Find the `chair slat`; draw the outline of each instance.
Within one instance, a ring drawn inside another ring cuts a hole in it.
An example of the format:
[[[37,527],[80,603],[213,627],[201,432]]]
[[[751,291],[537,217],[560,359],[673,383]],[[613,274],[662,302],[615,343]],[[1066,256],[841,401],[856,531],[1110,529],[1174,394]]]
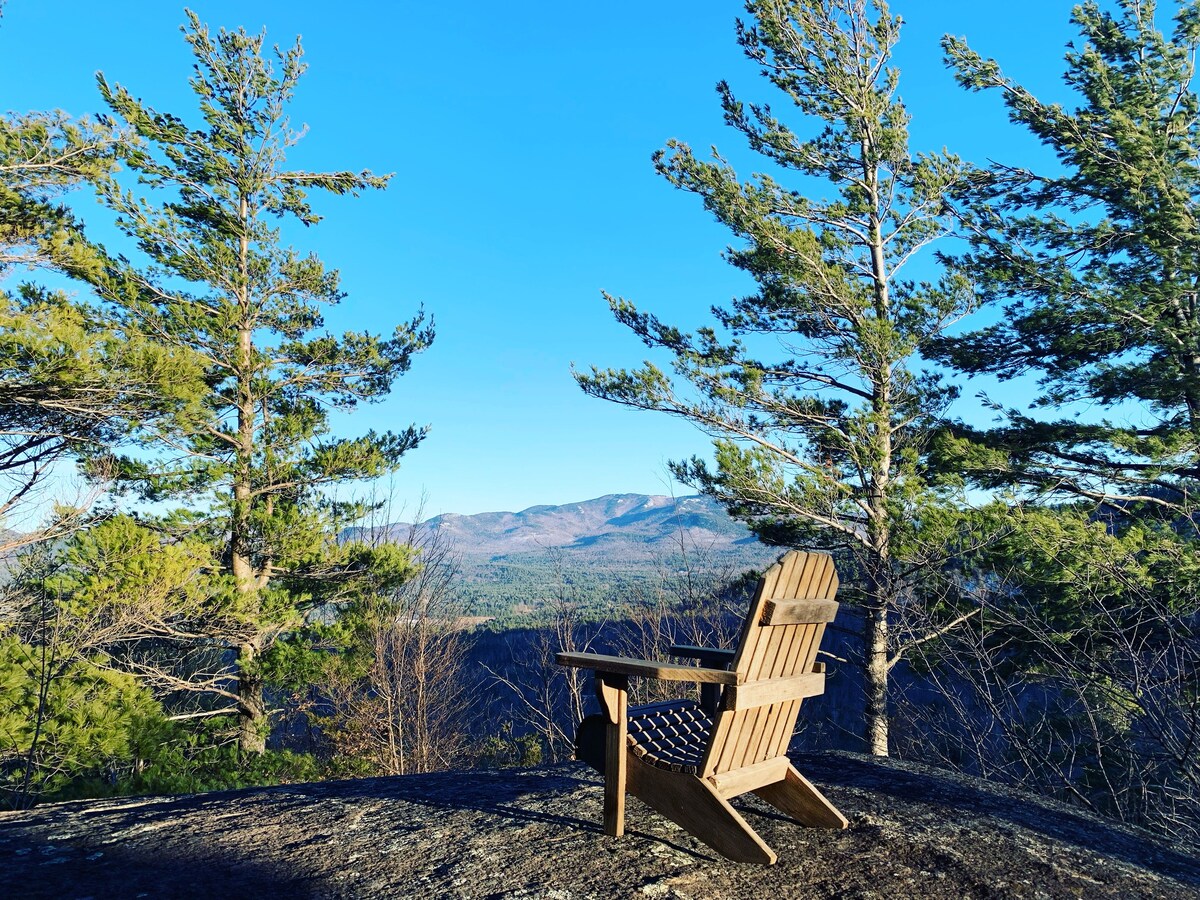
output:
[[[787,628],[764,629],[760,627],[755,629],[758,649],[752,658],[747,675],[747,681],[757,681],[771,678],[778,674],[781,658],[786,659],[786,645],[791,636]],[[773,730],[776,711],[768,704],[748,712],[741,726],[747,733],[746,737],[737,741],[737,750],[729,763],[735,767],[749,766],[761,760],[764,735]],[[811,556],[794,553],[788,560],[793,564],[784,567],[780,579],[784,595],[791,596],[806,583],[811,565]]]
[[[795,728],[795,722],[801,706],[801,700],[797,699],[785,704],[784,720],[788,723],[787,728],[776,733],[772,742],[767,748],[765,752],[769,753],[773,752],[777,755],[785,754]],[[808,626],[810,632],[801,659],[802,671],[811,672],[815,665],[815,658],[826,627],[824,623]]]
[[[778,749],[781,745],[785,748],[789,743],[799,709],[799,703],[783,703],[761,751],[766,759],[771,755],[778,755]],[[792,644],[786,670],[791,673],[803,674],[811,670],[811,665],[806,663],[815,647],[814,641],[815,627],[811,625],[791,626],[797,630],[797,634]]]
[[[780,595],[788,599],[799,597],[808,596],[811,589],[811,582],[818,573],[820,568],[820,557],[814,554],[804,554],[801,565],[797,566],[797,571],[788,587],[787,591]]]
[[[745,730],[743,724],[747,717],[756,711],[728,711],[723,714],[726,726],[721,744],[709,749],[716,750],[715,771],[728,771],[737,767],[733,762],[737,747],[737,736]]]
[[[795,626],[769,629],[768,644],[773,645],[769,659],[764,660],[764,666],[753,681],[761,682],[775,679],[781,674],[785,672],[787,659],[795,639]],[[781,710],[776,705],[771,704],[762,708],[753,725],[756,738],[748,748],[748,753],[739,763],[744,766],[750,765],[763,759],[768,745],[768,736],[775,732]]]
[[[742,765],[750,765],[759,760],[757,754],[761,747],[763,734],[770,726],[772,711],[770,705],[759,705],[758,714],[755,718],[755,724],[752,730],[750,739],[747,743],[747,748],[742,760]]]
[[[780,588],[780,581],[786,563],[789,567],[795,563],[786,556],[765,572],[752,601],[750,611],[743,623],[737,653],[731,666],[731,670],[744,674],[748,672],[747,665],[757,641],[757,635],[760,630],[757,626],[766,598],[773,596]]]
[[[754,737],[745,743],[741,756],[734,758],[733,765],[749,766],[769,757],[776,733],[787,726],[785,704],[771,703],[761,707],[756,715],[748,716],[742,727],[750,729]],[[751,670],[747,680],[754,681],[790,675],[789,660],[794,660],[793,648],[797,637],[797,628],[793,626],[766,629],[767,652],[761,657],[757,671]],[[789,599],[810,594],[814,583],[822,579],[826,557],[821,554],[792,554],[793,566],[785,569],[775,597]],[[760,629],[759,642],[765,639]]]
[[[744,675],[761,629],[757,625],[766,598],[772,596],[779,590],[781,576],[786,565],[790,570],[795,561],[790,555],[786,556],[765,571],[757,589],[747,616],[743,622],[737,652],[729,670]],[[706,778],[716,771],[729,771],[736,743],[729,739],[731,733],[740,727],[745,714],[720,709],[713,724],[708,747],[701,764],[701,775]]]

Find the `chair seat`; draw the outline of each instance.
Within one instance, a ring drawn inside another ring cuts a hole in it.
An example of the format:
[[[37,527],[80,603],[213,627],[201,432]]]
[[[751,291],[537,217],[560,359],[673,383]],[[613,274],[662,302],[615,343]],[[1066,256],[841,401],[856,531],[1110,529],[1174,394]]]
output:
[[[696,775],[705,752],[712,725],[711,719],[704,713],[696,702],[689,700],[671,700],[630,708],[628,716],[628,742],[634,754],[650,765],[662,769]]]

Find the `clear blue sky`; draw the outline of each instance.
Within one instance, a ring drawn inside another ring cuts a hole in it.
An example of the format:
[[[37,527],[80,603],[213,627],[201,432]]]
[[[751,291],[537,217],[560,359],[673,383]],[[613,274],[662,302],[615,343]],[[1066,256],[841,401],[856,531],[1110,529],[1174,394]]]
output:
[[[685,328],[705,323],[708,308],[746,290],[747,284],[719,256],[730,238],[693,196],[674,190],[653,172],[649,155],[674,136],[701,150],[714,143],[748,177],[756,162],[722,120],[713,85],[724,77],[744,99],[782,104],[735,47],[733,25],[741,3],[707,0],[683,4],[498,2],[432,3],[293,0],[196,0],[190,5],[210,27],[267,29],[268,40],[286,46],[300,33],[310,68],[300,85],[291,116],[311,129],[289,162],[308,169],[361,168],[397,173],[388,191],[364,198],[319,200],[326,221],[293,240],[341,271],[349,297],[330,319],[331,326],[388,331],[422,302],[437,320],[438,338],[386,401],[338,421],[345,433],[418,422],[433,426],[428,440],[408,457],[395,487],[410,504],[426,492],[426,513],[513,510],[619,492],[666,493],[666,460],[707,453],[708,439],[685,423],[587,398],[570,379],[570,365],[630,366],[642,360],[644,347],[612,320],[599,291],[617,293]],[[188,49],[181,36],[182,5],[156,0],[7,0],[0,26],[0,83],[5,110],[61,109],[80,115],[100,109],[93,75],[100,70],[154,107],[195,122]],[[896,60],[903,73],[900,92],[913,115],[913,150],[949,149],[970,160],[1028,161],[1040,148],[1008,124],[996,99],[962,92],[943,68],[938,41],[943,32],[963,35],[1033,90],[1061,97],[1062,48],[1071,37],[1070,2],[963,3],[959,0],[912,0],[893,5],[906,22]]]

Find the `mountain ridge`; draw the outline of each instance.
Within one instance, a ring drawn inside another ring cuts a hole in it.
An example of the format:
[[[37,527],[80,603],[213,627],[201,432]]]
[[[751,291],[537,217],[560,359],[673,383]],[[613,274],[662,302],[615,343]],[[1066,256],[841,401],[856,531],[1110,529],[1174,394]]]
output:
[[[764,545],[711,498],[698,495],[678,497],[624,493],[559,505],[538,504],[517,512],[501,511],[472,514],[445,513],[415,524],[402,522],[347,530],[342,537],[408,543],[420,548],[439,547],[449,550],[458,570],[454,589],[470,616],[537,616],[565,599],[604,613],[635,598],[675,592],[679,582],[720,584],[743,572],[764,567],[778,555],[778,549]]]
[[[538,504],[517,512],[501,511],[472,514],[443,513],[418,523],[395,523],[377,528],[352,529],[350,534],[361,537],[383,533],[392,538],[420,544],[437,534],[452,541],[456,552],[466,557],[504,558],[519,555],[557,551],[589,555],[613,553],[629,558],[659,557],[689,550],[724,556],[745,549],[762,547],[748,529],[732,518],[716,501],[698,494],[680,497],[623,493],[558,505]]]

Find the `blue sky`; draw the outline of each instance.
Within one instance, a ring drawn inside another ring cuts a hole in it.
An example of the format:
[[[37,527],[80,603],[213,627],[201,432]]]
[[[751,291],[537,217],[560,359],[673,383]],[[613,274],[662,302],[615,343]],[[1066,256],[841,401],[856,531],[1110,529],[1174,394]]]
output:
[[[397,173],[387,191],[356,199],[319,198],[320,226],[289,237],[341,271],[348,298],[328,319],[331,327],[388,331],[422,303],[437,321],[438,338],[386,401],[337,421],[344,433],[419,423],[433,426],[428,440],[409,456],[393,488],[411,506],[425,493],[425,513],[513,510],[619,492],[687,492],[669,484],[665,461],[706,453],[708,439],[686,423],[586,398],[570,378],[570,365],[630,366],[644,358],[642,345],[613,321],[599,292],[608,289],[684,328],[706,323],[708,308],[747,290],[747,283],[720,259],[729,238],[693,197],[673,189],[652,171],[650,153],[677,137],[700,151],[715,143],[746,177],[756,168],[754,159],[722,120],[713,85],[726,78],[743,99],[780,103],[735,46],[733,23],[742,10],[737,2],[558,4],[527,2],[418,3],[196,0],[190,7],[211,27],[266,29],[269,41],[287,45],[300,33],[310,67],[290,113],[311,129],[289,160],[298,169],[354,168]],[[7,0],[0,26],[0,82],[5,110],[64,109],[75,116],[100,109],[93,75],[100,70],[157,109],[194,120],[189,51],[179,33],[183,6],[161,0]],[[943,66],[937,40],[946,32],[961,35],[1040,95],[1060,96],[1063,46],[1072,36],[1069,2],[962,3],[958,0],[912,0],[892,7],[906,22],[895,61],[902,71],[900,92],[913,116],[913,150],[949,149],[970,160],[1026,161],[1044,155],[1032,140],[1009,125],[996,99],[959,90]],[[101,214],[84,205],[89,223]]]

